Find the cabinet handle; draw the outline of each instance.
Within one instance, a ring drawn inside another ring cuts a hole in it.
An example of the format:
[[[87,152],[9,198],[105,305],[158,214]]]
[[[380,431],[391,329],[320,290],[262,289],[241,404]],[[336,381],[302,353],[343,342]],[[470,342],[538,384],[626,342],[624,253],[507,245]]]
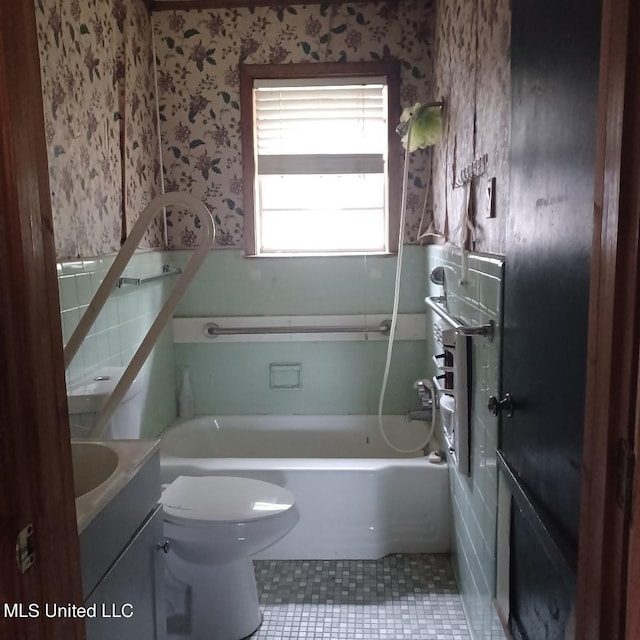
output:
[[[158,543],[156,545],[156,550],[158,551],[162,550],[166,555],[169,551],[170,547],[170,540],[166,539],[162,541],[164,542]]]

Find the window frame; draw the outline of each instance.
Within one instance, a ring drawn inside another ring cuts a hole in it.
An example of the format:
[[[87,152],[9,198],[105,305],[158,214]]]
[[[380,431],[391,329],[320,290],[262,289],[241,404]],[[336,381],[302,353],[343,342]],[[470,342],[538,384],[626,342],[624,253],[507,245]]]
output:
[[[253,89],[255,80],[264,80],[332,78],[344,78],[357,77],[363,79],[381,77],[386,77],[388,96],[388,130],[387,134],[388,156],[387,178],[388,186],[388,256],[397,254],[400,232],[399,228],[402,162],[403,155],[400,138],[394,129],[400,118],[400,66],[398,61],[388,61],[319,63],[259,64],[240,64],[240,123],[243,178],[244,214],[244,244],[246,257],[265,257],[319,255],[347,255],[343,252],[310,253],[274,253],[264,254],[257,251],[255,215],[256,211],[255,193],[256,171],[256,147],[254,138]],[[364,250],[353,255],[372,255]]]

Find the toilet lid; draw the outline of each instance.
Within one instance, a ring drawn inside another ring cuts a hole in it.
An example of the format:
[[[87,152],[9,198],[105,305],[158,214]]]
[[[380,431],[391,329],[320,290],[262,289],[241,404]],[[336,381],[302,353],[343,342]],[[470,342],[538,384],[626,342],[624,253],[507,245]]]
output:
[[[243,477],[209,476],[200,477],[180,476],[163,490],[160,500],[165,516],[172,520],[185,520],[211,522],[244,522],[272,516],[285,511],[292,507],[295,501],[293,494],[286,489],[270,483]]]

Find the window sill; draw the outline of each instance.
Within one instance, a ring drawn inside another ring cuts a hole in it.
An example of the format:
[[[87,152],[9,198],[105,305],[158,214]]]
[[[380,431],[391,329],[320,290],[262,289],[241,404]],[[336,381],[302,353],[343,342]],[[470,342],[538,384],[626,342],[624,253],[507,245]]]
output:
[[[280,252],[263,252],[255,254],[251,254],[245,253],[245,258],[253,259],[260,258],[290,258],[329,257],[362,257],[370,256],[393,257],[398,254],[387,251],[367,251],[335,252],[331,251],[321,252],[290,252],[282,251]]]

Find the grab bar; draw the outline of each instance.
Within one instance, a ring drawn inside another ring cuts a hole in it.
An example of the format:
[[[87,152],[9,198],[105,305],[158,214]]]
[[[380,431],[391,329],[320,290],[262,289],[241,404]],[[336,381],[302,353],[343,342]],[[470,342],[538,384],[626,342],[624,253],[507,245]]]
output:
[[[469,326],[462,323],[456,318],[449,314],[444,305],[446,298],[443,296],[433,296],[431,297],[426,297],[425,301],[428,307],[438,315],[449,323],[458,335],[473,337],[478,336],[488,337],[493,340],[495,329],[495,324],[492,320],[487,324],[474,327]]]
[[[212,215],[204,203],[189,194],[171,192],[157,197],[146,206],[120,250],[66,346],[64,352],[66,370],[117,283],[126,265],[152,220],[163,207],[170,205],[180,205],[198,213],[203,223],[201,243],[194,252],[158,314],[107,401],[101,410],[89,434],[90,437],[101,437],[109,419],[139,372],[151,351],[160,333],[173,314],[184,292],[204,261],[215,237],[215,226]]]
[[[229,335],[287,334],[294,333],[371,333],[378,332],[383,335],[388,336],[390,332],[391,324],[391,320],[384,320],[378,327],[355,326],[302,326],[268,327],[264,326],[252,327],[222,328],[215,323],[207,323],[204,327],[204,332],[207,337],[214,338],[218,336]]]

